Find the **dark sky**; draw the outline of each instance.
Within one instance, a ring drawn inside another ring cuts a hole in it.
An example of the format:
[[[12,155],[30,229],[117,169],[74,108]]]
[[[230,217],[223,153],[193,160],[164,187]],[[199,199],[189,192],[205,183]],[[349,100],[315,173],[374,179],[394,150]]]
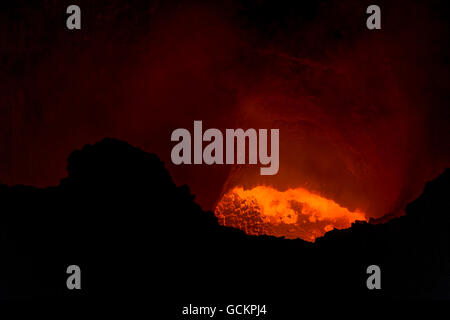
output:
[[[291,6],[278,4],[274,1],[150,1],[76,1],[82,11],[82,31],[68,31],[65,26],[67,4],[60,0],[7,2],[0,11],[0,179],[3,183],[42,186],[55,185],[65,174],[66,160],[71,151],[110,135],[157,154],[165,162],[176,183],[189,185],[203,208],[211,209],[225,187],[234,184],[254,185],[264,183],[281,188],[304,186],[330,197],[350,208],[360,208],[375,217],[401,209],[407,201],[421,192],[424,183],[449,166],[449,26],[443,1],[377,1],[382,10],[382,30],[370,31],[365,28],[365,9],[372,2],[358,1],[301,1]],[[171,131],[180,127],[192,130],[193,120],[202,120],[204,128],[280,128],[280,170],[278,176],[261,178],[251,167],[230,173],[231,166],[175,166],[170,163]]]

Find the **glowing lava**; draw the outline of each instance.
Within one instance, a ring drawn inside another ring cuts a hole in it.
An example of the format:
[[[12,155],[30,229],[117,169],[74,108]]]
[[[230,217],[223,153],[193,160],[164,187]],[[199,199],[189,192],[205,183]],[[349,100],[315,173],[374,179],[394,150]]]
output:
[[[334,229],[340,229],[349,228],[354,221],[367,221],[365,214],[359,210],[351,211],[331,200],[302,188],[289,189],[285,191],[279,191],[271,187],[263,186],[258,186],[248,190],[241,187],[236,187],[226,193],[216,206],[215,213],[222,225],[234,227],[243,230],[248,234],[257,235],[268,234],[266,235],[284,236],[288,238],[299,238],[313,242],[317,238]]]

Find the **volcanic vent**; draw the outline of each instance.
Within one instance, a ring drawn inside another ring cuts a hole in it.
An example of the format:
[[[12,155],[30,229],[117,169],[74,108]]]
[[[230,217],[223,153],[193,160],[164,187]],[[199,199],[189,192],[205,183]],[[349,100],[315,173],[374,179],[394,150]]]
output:
[[[215,209],[215,213],[222,225],[238,228],[252,235],[261,235],[265,234],[290,238],[301,238],[307,241],[314,242],[317,237],[322,237],[326,232],[336,229],[349,228],[354,221],[367,221],[366,214],[358,210],[351,211],[332,200],[302,188],[290,189],[283,191],[267,186],[257,186],[247,190],[242,187],[235,187],[223,195]]]

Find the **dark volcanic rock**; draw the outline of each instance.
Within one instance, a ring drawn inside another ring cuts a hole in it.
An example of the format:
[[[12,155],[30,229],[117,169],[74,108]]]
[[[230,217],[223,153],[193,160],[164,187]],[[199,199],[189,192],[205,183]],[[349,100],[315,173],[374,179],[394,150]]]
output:
[[[350,229],[332,231],[314,243],[263,236],[249,236],[238,230],[220,226],[212,212],[204,212],[196,203],[187,186],[176,187],[162,163],[155,155],[146,153],[121,141],[105,139],[94,145],[88,145],[69,156],[68,177],[63,179],[59,186],[43,189],[22,186],[0,187],[2,210],[0,229],[2,260],[0,278],[0,294],[2,298],[103,298],[142,299],[156,306],[163,302],[188,303],[199,301],[217,302],[232,298],[271,301],[326,299],[448,298],[450,290],[449,206],[450,176],[449,170],[427,185],[422,195],[406,207],[406,215],[383,224],[357,223]],[[380,265],[382,272],[382,291],[369,291],[366,287],[366,267],[372,264]],[[66,290],[66,267],[72,264],[80,265],[82,272],[82,291]]]

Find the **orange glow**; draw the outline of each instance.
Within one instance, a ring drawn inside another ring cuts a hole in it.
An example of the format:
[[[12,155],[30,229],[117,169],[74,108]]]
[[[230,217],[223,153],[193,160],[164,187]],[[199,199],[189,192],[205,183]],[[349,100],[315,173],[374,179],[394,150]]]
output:
[[[259,235],[263,234],[281,236],[288,238],[301,238],[312,243],[317,238],[334,229],[340,229],[349,228],[354,221],[367,221],[365,214],[359,210],[351,211],[331,200],[302,188],[289,189],[285,191],[279,191],[271,187],[263,186],[258,186],[245,191],[242,187],[236,187],[225,194],[216,206],[215,213],[222,225],[243,229],[248,234]]]

